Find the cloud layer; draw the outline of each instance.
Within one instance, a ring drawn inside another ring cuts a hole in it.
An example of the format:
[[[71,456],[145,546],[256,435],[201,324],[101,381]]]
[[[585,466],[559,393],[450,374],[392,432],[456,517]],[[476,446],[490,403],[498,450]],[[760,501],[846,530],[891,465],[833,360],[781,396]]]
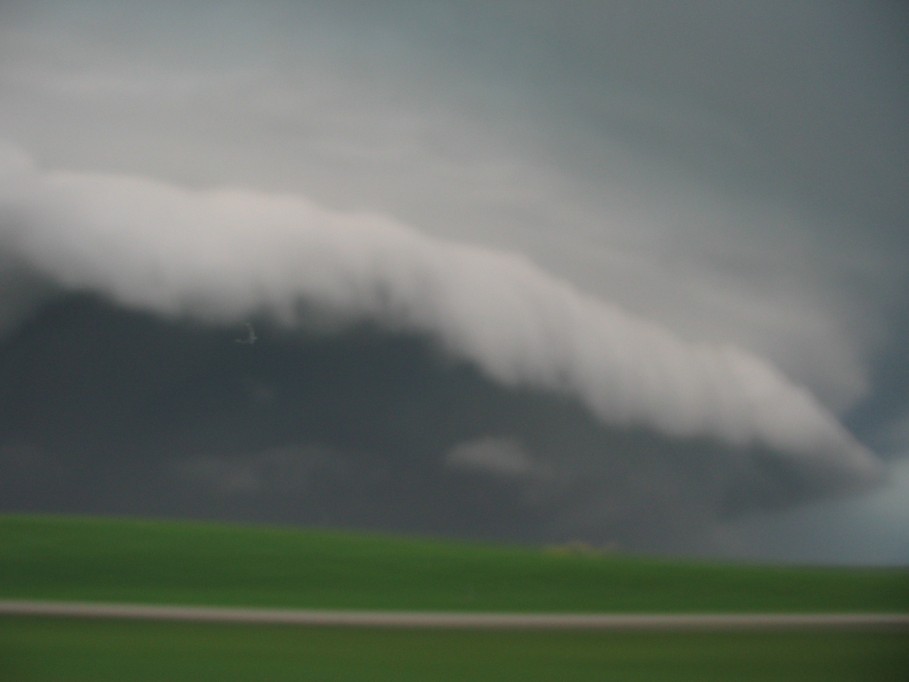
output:
[[[369,4],[263,1],[254,4],[34,0],[0,3],[0,139],[12,143],[0,151],[0,504],[3,508],[187,515],[306,523],[321,522],[556,541],[573,537],[692,552],[711,537],[729,553],[863,561],[906,554],[906,525],[895,507],[869,494],[817,501],[888,475],[887,501],[906,497],[909,306],[909,191],[909,58],[901,3],[732,2],[398,0]],[[254,347],[233,343],[252,321],[260,338]]]
[[[850,487],[873,481],[879,473],[875,457],[854,440],[804,389],[792,384],[768,363],[735,347],[687,343],[664,328],[583,293],[545,273],[521,256],[434,239],[381,215],[329,210],[301,197],[225,189],[191,190],[145,178],[40,170],[23,154],[7,149],[0,158],[0,247],[6,259],[66,290],[93,292],[128,307],[174,318],[190,318],[216,325],[234,324],[258,314],[289,327],[311,324],[342,326],[366,320],[388,331],[426,335],[455,358],[470,362],[500,386],[548,391],[576,400],[609,427],[654,430],[666,438],[706,439],[732,447],[769,449]]]

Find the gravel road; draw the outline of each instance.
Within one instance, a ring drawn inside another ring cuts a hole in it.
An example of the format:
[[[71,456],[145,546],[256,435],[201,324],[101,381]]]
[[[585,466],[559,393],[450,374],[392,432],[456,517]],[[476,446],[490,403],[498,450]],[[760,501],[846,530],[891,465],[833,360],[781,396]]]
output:
[[[864,629],[909,630],[909,614],[542,614],[419,612],[267,609],[29,601],[0,601],[0,615],[63,617],[67,618],[175,621],[218,623],[269,624],[394,628],[499,629],[561,629],[626,631],[785,630],[800,629],[823,630],[853,630]]]

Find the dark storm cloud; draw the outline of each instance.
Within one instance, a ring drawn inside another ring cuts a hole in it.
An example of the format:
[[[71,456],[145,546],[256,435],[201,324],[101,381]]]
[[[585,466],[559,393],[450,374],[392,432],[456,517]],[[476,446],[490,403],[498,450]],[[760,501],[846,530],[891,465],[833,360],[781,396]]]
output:
[[[329,211],[300,198],[229,190],[198,192],[140,178],[39,171],[20,153],[5,156],[1,243],[8,261],[58,295],[8,331],[2,351],[2,475],[6,508],[182,515],[348,525],[537,541],[579,537],[647,549],[679,549],[720,519],[865,486],[877,479],[879,462],[810,397],[767,363],[737,348],[686,343],[665,329],[576,291],[521,258],[437,240],[379,216]],[[233,342],[248,320],[255,320],[258,339],[254,345]]]
[[[38,171],[21,155],[10,153],[0,163],[5,186],[0,197],[0,249],[61,287],[97,292],[127,306],[214,323],[239,322],[257,311],[290,327],[307,323],[307,310],[338,319],[340,324],[366,320],[393,330],[424,333],[457,358],[468,361],[502,386],[557,391],[582,404],[607,425],[656,430],[668,436],[703,437],[731,445],[764,447],[852,472],[857,481],[875,479],[877,463],[805,389],[792,384],[769,364],[731,345],[688,344],[665,328],[585,295],[515,255],[431,239],[408,227],[374,214],[332,212],[298,197],[229,190],[198,192],[140,178]]]
[[[0,151],[0,341],[0,363],[30,407],[12,405],[0,446],[0,480],[21,504],[89,508],[382,525],[521,537],[579,534],[640,545],[696,547],[690,529],[717,524],[732,529],[745,509],[769,510],[876,481],[883,467],[865,444],[896,461],[909,433],[905,353],[909,152],[909,62],[905,7],[883,2],[442,1],[437,2],[77,3],[38,1],[0,5],[0,136],[13,144]],[[112,372],[87,344],[97,323],[107,346],[154,359],[135,372],[112,350]],[[81,333],[52,353],[36,339],[65,319],[81,319]],[[335,407],[280,381],[302,362]],[[266,363],[232,385],[226,355],[246,349]],[[232,343],[253,319],[261,340],[251,349]],[[400,388],[406,374],[429,399],[415,407]],[[76,370],[69,349],[94,367],[95,385]],[[437,426],[435,436],[402,427],[401,420]],[[844,536],[826,542],[838,553],[859,545]],[[117,419],[93,422],[82,401]]]
[[[712,522],[757,508],[777,508],[854,483],[849,473],[757,447],[732,450],[703,439],[670,439],[647,431],[607,427],[576,402],[556,394],[502,387],[465,362],[453,359],[425,337],[390,333],[370,324],[354,325],[335,335],[312,335],[257,320],[258,341],[253,347],[233,343],[236,330],[126,311],[95,297],[72,294],[47,305],[3,342],[0,365],[0,494],[5,509],[172,515],[367,527],[503,539],[553,541],[575,537],[648,549],[680,549]]]

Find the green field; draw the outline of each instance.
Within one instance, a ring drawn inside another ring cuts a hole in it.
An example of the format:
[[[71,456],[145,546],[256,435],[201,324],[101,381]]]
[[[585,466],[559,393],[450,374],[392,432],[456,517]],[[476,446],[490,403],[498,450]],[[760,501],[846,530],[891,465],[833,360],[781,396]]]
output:
[[[763,567],[662,561],[618,555],[489,546],[349,533],[302,531],[207,524],[0,515],[0,598],[307,608],[545,612],[909,612],[909,575],[906,571]],[[903,680],[909,670],[909,637],[903,632],[727,632],[651,633],[395,630],[105,621],[0,616],[0,679],[33,682],[96,680],[656,680]]]
[[[904,570],[793,568],[673,562],[632,557],[399,538],[364,534],[289,530],[211,524],[16,516],[0,516],[0,599],[33,599],[304,608],[542,612],[909,612],[909,572]]]
[[[401,681],[497,680],[578,682],[615,680],[725,682],[754,680],[816,682],[902,680],[909,669],[909,648],[906,635],[879,633],[703,633],[667,634],[647,633],[418,631],[110,622],[0,618],[0,680],[85,682],[234,680]]]

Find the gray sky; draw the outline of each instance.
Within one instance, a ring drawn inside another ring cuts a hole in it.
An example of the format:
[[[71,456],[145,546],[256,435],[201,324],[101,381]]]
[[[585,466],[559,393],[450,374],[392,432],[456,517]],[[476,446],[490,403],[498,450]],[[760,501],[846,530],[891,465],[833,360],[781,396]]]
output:
[[[897,2],[402,2],[375,3],[3,3],[0,13],[0,475],[5,508],[164,514],[371,527],[527,541],[590,540],[644,550],[800,561],[895,563],[909,561],[909,399],[905,339],[909,337],[909,129],[909,13]],[[249,320],[258,328],[255,346],[234,344]]]

